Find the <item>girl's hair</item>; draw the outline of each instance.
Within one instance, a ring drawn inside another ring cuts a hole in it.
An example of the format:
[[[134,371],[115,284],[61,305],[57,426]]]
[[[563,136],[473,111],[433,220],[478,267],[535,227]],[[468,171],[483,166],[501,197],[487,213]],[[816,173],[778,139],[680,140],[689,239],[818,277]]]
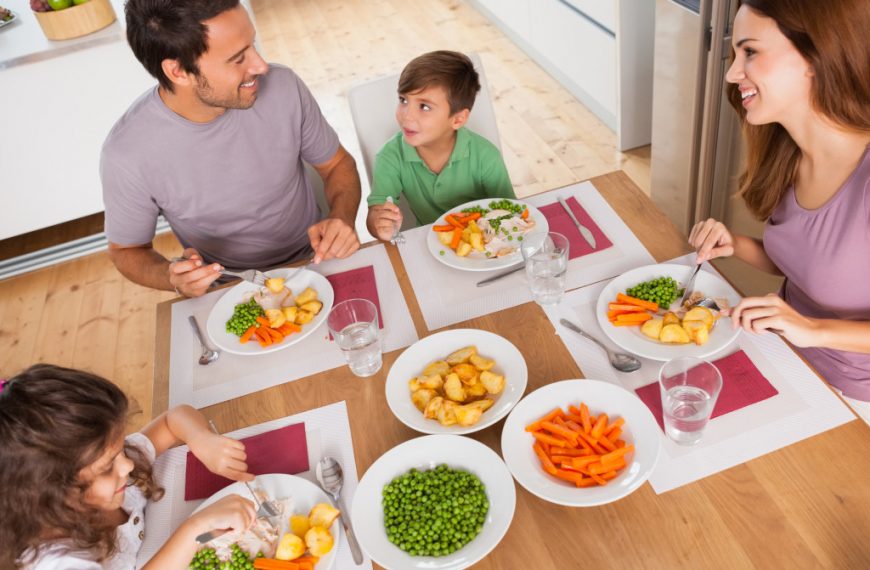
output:
[[[0,393],[0,512],[5,522],[0,527],[0,568],[17,568],[34,560],[41,546],[53,540],[63,540],[71,549],[92,551],[99,561],[110,556],[115,552],[115,527],[106,522],[105,511],[85,504],[83,497],[91,482],[81,480],[80,472],[99,458],[125,431],[129,403],[124,393],[111,382],[91,373],[38,363],[8,381]],[[140,487],[148,498],[160,498],[163,490],[156,485],[147,458],[138,448],[125,443],[125,451],[134,464],[130,482]],[[30,548],[27,559],[20,558]]]
[[[740,4],[774,20],[781,31],[813,69],[811,103],[817,111],[835,124],[848,128],[870,131],[870,50],[867,43],[867,32],[870,28],[870,3],[866,0],[839,0],[832,2],[813,0],[741,0]],[[747,145],[747,165],[739,180],[740,192],[751,212],[760,220],[767,220],[785,193],[794,182],[801,153],[797,145],[781,124],[752,125],[746,122],[738,85],[728,84],[728,98],[740,117]]]

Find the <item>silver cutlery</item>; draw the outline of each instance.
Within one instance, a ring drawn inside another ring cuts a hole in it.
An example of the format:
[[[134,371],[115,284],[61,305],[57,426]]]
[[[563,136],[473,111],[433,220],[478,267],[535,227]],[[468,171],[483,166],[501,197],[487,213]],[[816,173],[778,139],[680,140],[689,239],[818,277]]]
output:
[[[516,267],[510,269],[506,271],[487,278],[480,281],[475,285],[478,287],[482,287],[488,285],[497,281],[507,276],[522,270],[526,266],[523,264],[521,264]]]
[[[699,307],[697,306],[703,307],[721,312],[722,310],[716,302],[716,301],[708,297],[706,297],[695,303],[691,307]]]
[[[559,322],[567,328],[579,334],[585,338],[595,343],[604,350],[607,354],[611,364],[614,368],[622,372],[632,372],[641,368],[642,364],[638,358],[625,353],[614,352],[598,340],[585,332],[573,323],[563,318]]]
[[[341,466],[334,458],[327,456],[322,458],[316,467],[316,477],[322,489],[333,497],[337,505],[340,512],[339,516],[345,529],[354,562],[358,565],[362,564],[363,560],[362,552],[355,536],[349,520],[349,516],[340,493],[343,482],[343,474]]]
[[[188,321],[194,334],[202,348],[202,352],[199,358],[198,363],[201,365],[206,365],[218,359],[220,355],[219,351],[210,348],[205,341],[197,320],[195,316],[189,315]]]
[[[680,301],[681,307],[691,295],[694,282],[697,275],[701,268],[701,264],[697,264],[685,288],[683,296]]]
[[[286,277],[285,276],[285,281],[289,281],[288,282],[304,270],[308,269],[314,262],[314,256],[312,256],[305,264],[298,267],[291,273]]]
[[[596,248],[596,241],[592,231],[580,223],[565,200],[561,196],[557,198],[561,205],[576,226],[587,243],[594,249]]]
[[[404,236],[401,232],[401,228],[400,225],[395,227],[393,235],[390,239],[390,243],[394,245],[404,244],[406,242],[406,238]],[[392,196],[388,196],[386,200],[389,204],[394,204]]]

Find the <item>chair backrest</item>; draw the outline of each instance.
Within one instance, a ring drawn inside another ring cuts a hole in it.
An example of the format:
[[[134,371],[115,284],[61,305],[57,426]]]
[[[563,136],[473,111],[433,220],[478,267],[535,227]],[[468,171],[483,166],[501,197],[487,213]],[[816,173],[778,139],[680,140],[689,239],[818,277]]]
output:
[[[352,117],[362,153],[365,172],[371,185],[372,179],[373,167],[376,154],[387,141],[398,132],[395,115],[399,74],[368,81],[349,89],[348,96]],[[475,52],[469,55],[478,73],[481,89],[476,98],[467,126],[471,130],[486,138],[501,150],[499,134],[485,73],[479,57]],[[404,216],[403,230],[416,225],[415,219],[408,208],[406,200],[401,200],[399,204]]]

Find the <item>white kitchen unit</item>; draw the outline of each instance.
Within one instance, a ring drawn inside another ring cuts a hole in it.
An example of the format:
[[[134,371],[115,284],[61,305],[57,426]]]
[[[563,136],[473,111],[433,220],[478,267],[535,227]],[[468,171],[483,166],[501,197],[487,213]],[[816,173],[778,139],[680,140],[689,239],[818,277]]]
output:
[[[649,0],[471,0],[472,4],[497,25],[533,59],[562,84],[617,134],[617,146],[621,151],[649,144],[651,139],[652,79],[655,3]]]

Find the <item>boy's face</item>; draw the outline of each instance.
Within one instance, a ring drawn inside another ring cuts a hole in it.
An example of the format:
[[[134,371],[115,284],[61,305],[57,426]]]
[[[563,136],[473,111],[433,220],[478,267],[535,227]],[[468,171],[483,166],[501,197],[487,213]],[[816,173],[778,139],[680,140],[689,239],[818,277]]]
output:
[[[91,482],[85,493],[84,499],[89,505],[105,510],[112,510],[122,507],[129,475],[133,469],[133,463],[126,455],[124,451],[124,438],[120,437],[112,443],[96,461],[83,469],[79,475],[80,479]]]
[[[197,97],[204,103],[213,107],[223,108],[246,109],[251,107],[257,98],[258,77],[268,72],[268,65],[254,48],[255,30],[245,9],[240,5],[233,9],[225,11],[204,23],[207,27],[207,51],[201,55],[197,63],[200,71],[195,88]]]
[[[405,142],[414,147],[424,146],[441,140],[451,135],[467,121],[469,110],[465,109],[451,115],[447,94],[444,88],[436,85],[411,93],[400,94],[396,114],[397,122],[402,130]]]

